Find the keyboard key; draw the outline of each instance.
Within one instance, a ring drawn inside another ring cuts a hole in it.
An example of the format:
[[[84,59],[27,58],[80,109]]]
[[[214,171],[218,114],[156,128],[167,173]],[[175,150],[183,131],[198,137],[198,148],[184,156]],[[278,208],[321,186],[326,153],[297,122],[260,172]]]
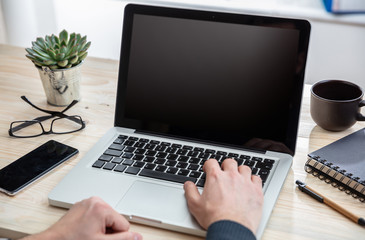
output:
[[[168,147],[165,151],[165,152],[170,153],[175,153],[177,150],[177,148],[172,147]]]
[[[127,159],[125,160],[124,160],[122,164],[125,165],[131,166],[134,162],[135,161]]]
[[[127,139],[129,137],[125,135],[119,135],[118,138],[123,139]]]
[[[238,161],[237,162],[238,166],[242,165],[244,161],[242,158],[238,158],[234,160]]]
[[[145,154],[147,156],[155,156],[157,152],[152,150],[148,150]]]
[[[197,183],[196,185],[199,187],[203,187],[205,183],[205,179],[200,179]]]
[[[148,150],[155,150],[153,149],[157,146],[156,145],[152,144],[147,144],[144,148]]]
[[[114,171],[121,172],[123,172],[127,167],[128,166],[122,165],[117,165],[114,169]]]
[[[130,136],[128,139],[129,140],[134,141],[138,141],[139,138]]]
[[[137,154],[143,154],[147,151],[144,149],[139,148],[135,150],[134,153]]]
[[[151,170],[155,168],[157,165],[152,163],[147,163],[145,167],[143,168],[147,169],[151,169]]]
[[[265,169],[270,170],[271,170],[273,165],[269,163],[261,162],[256,162],[258,163],[254,166],[257,168]]]
[[[157,158],[165,158],[167,155],[167,153],[163,152],[158,152],[156,155]]]
[[[201,159],[193,157],[191,158],[190,159],[188,162],[190,163],[197,164],[201,161],[199,160]]]
[[[138,141],[145,143],[148,143],[150,141],[148,139],[142,138]]]
[[[133,153],[124,153],[122,157],[128,159],[132,159],[133,155]]]
[[[167,142],[162,142],[161,145],[164,146],[170,146],[172,144]]]
[[[199,147],[196,147],[195,146],[194,151],[203,152],[204,150],[204,149]]]
[[[228,157],[233,158],[238,158],[239,156],[239,154],[234,153],[230,153],[229,152]]]
[[[142,155],[137,154],[135,155],[134,155],[132,159],[135,160],[140,161],[145,157]]]
[[[251,156],[245,155],[241,155],[240,158],[247,160],[251,159]]]
[[[133,166],[136,167],[141,168],[146,164],[143,162],[138,161],[134,163]]]
[[[122,151],[125,147],[125,146],[118,144],[111,144],[109,147],[109,149],[117,150]]]
[[[187,176],[188,175],[190,171],[185,169],[180,169],[178,173],[178,175],[185,176]]]
[[[203,153],[203,152],[199,154],[198,157],[202,159],[207,159],[205,160],[209,159],[210,155],[209,153]]]
[[[250,167],[254,166],[256,162],[251,160],[246,160],[248,161],[245,161],[244,165],[246,165]]]
[[[180,156],[178,159],[178,161],[183,162],[187,162],[189,159],[189,157],[185,156]]]
[[[218,151],[217,154],[225,156],[229,153],[222,151]]]
[[[176,160],[178,157],[178,155],[174,154],[169,154],[167,157],[168,160]]]
[[[155,171],[164,172],[167,168],[167,167],[162,165],[158,165],[155,169]]]
[[[176,154],[181,155],[186,155],[188,151],[189,150],[183,149],[179,149],[176,153]]]
[[[144,162],[148,162],[151,163],[157,158],[153,157],[147,156],[143,159]]]
[[[137,142],[132,146],[138,148],[143,148],[146,144],[142,142]]]
[[[169,160],[164,164],[167,166],[171,166],[172,167],[176,166],[178,162],[173,160]]]
[[[202,173],[201,172],[193,171],[189,174],[190,177],[199,178]]]
[[[196,164],[190,164],[188,167],[189,170],[198,170],[200,166]]]
[[[205,153],[214,154],[216,153],[216,151],[212,149],[207,149],[206,148]]]
[[[118,157],[121,156],[122,152],[122,151],[108,149],[103,153],[106,155],[114,156]]]
[[[166,146],[158,145],[155,147],[155,151],[164,151],[167,147]]]
[[[111,156],[105,155],[103,155],[99,157],[99,160],[103,161],[107,161],[107,162],[111,161],[113,157]]]
[[[135,141],[128,140],[124,142],[124,145],[129,146],[133,146],[135,143]]]
[[[266,163],[269,163],[274,164],[275,160],[269,159],[264,159],[265,164]]]
[[[188,166],[188,163],[182,162],[178,162],[176,166],[176,167],[184,169]]]
[[[116,157],[118,158],[113,158],[112,163],[120,164],[123,160],[122,158]]]
[[[156,164],[160,164],[161,165],[165,163],[167,161],[164,159],[158,158],[153,162]]]
[[[140,170],[140,168],[134,167],[128,167],[126,171],[124,172],[126,173],[136,175]]]
[[[134,147],[129,147],[131,146],[127,147],[124,149],[124,152],[128,152],[133,153],[134,152],[136,148]]]
[[[108,163],[105,164],[103,168],[104,169],[108,170],[112,170],[115,166],[117,164],[113,163],[108,162]]]
[[[195,183],[197,180],[196,178],[188,177],[172,174],[154,171],[146,169],[142,169],[142,170],[139,175],[142,176],[154,178],[164,180],[171,181],[179,183],[184,183],[187,181],[191,181]]]
[[[192,146],[188,146],[186,145],[182,147],[183,149],[188,150],[193,150],[193,147]]]
[[[150,144],[154,144],[155,145],[160,144],[160,141],[152,140],[151,139]]]
[[[183,146],[180,144],[172,144],[172,147],[177,148],[181,148]]]
[[[253,161],[257,161],[261,162],[263,159],[259,157],[253,157],[252,159]]]
[[[177,173],[178,169],[178,168],[173,167],[169,167],[166,172],[166,173],[175,174]]]
[[[197,157],[198,156],[200,152],[196,151],[189,151],[187,154],[187,156],[193,157]]]
[[[126,140],[118,138],[116,139],[115,139],[113,143],[116,144],[121,144]]]
[[[98,160],[91,166],[96,168],[100,168],[106,163],[104,161]]]

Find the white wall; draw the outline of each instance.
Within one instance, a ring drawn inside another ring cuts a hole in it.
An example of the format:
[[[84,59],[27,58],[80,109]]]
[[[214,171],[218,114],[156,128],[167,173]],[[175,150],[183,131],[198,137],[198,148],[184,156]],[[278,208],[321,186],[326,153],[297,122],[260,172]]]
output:
[[[319,80],[332,78],[349,80],[359,84],[365,89],[365,14],[343,15],[339,16],[327,13],[323,8],[321,0],[181,0],[133,0],[139,2],[148,2],[158,4],[166,4],[171,1],[176,5],[215,9],[222,9],[230,11],[278,16],[284,16],[309,19],[312,25],[312,29],[306,76],[306,82],[313,83]],[[119,59],[120,49],[123,9],[127,1],[123,0],[1,0],[7,28],[8,43],[24,47],[29,47],[31,42],[37,37],[59,32],[63,29],[73,32],[78,32],[87,35],[92,44],[88,55],[93,56],[114,59]]]

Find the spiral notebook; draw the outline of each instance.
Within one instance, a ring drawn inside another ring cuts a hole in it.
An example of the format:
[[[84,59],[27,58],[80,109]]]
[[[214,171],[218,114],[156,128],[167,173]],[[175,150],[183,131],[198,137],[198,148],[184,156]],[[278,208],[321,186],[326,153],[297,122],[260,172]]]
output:
[[[363,202],[365,201],[365,127],[324,147],[309,154],[308,155],[308,159],[305,165],[305,170],[322,180],[343,191],[349,194]]]

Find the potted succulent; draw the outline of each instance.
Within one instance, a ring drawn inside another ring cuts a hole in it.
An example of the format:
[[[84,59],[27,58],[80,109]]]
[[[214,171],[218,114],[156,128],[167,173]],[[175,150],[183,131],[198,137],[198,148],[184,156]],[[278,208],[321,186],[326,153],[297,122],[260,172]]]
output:
[[[48,103],[58,106],[64,106],[69,104],[74,100],[80,100],[80,83],[81,77],[80,66],[87,55],[87,51],[91,44],[91,42],[87,42],[86,36],[81,36],[80,34],[72,33],[69,36],[68,31],[64,30],[59,33],[59,36],[51,35],[52,36],[39,37],[32,43],[32,48],[26,48],[26,57],[32,61],[38,69],[46,95]]]

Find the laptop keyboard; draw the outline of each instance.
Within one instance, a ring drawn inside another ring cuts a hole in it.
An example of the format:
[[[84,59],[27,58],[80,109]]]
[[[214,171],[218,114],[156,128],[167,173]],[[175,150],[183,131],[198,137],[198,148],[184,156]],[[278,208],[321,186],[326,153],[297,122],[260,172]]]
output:
[[[252,173],[260,176],[264,185],[274,164],[275,160],[247,155],[243,155],[210,149],[153,140],[123,135],[119,135],[109,147],[91,167],[117,172],[169,181],[173,182],[182,183],[186,181],[191,181],[200,187],[204,186],[206,175],[203,171],[203,166],[206,160],[213,158],[217,160],[220,164],[227,158],[235,159],[239,165],[247,165],[252,169]]]

